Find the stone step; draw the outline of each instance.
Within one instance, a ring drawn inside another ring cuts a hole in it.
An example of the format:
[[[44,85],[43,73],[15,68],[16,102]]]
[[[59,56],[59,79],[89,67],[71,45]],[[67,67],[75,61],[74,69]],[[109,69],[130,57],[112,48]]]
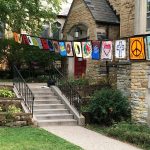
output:
[[[35,117],[39,120],[43,120],[56,119],[73,119],[73,115],[71,114],[44,114],[42,115],[35,115]]]
[[[62,119],[60,120],[42,120],[38,121],[38,126],[42,127],[47,126],[57,126],[55,125],[62,126],[70,126],[77,125],[77,121],[73,119]]]
[[[67,109],[35,109],[37,110],[34,109],[33,113],[34,115],[39,114],[64,114],[69,113],[69,110]]]
[[[36,100],[34,101],[34,105],[41,104],[61,104],[62,103],[61,100],[53,99],[51,100]]]
[[[50,95],[54,96],[56,95],[52,92],[34,92],[34,95],[37,96],[46,96],[44,95],[48,96],[52,96]]]
[[[37,109],[64,109],[65,107],[65,105],[63,104],[35,104],[34,107],[35,111]]]
[[[46,100],[49,99],[57,99],[58,97],[54,95],[48,95],[50,96],[45,95],[41,95],[39,96],[35,96],[35,100],[46,99]]]

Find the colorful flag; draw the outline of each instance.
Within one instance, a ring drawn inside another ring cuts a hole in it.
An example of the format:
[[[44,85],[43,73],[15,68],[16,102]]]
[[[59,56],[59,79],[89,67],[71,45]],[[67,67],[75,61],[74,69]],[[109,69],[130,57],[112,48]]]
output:
[[[45,50],[49,50],[49,46],[46,39],[42,38],[40,38],[42,45],[43,49]]]
[[[29,45],[29,41],[27,37],[27,35],[23,34],[22,35],[22,43],[28,45]]]
[[[52,51],[54,51],[54,47],[52,41],[48,39],[47,42],[49,46],[49,50]]]
[[[130,38],[130,50],[129,55],[130,53],[130,59],[133,60],[145,60],[145,53],[144,42],[144,38],[142,37],[133,37],[135,38]]]
[[[102,41],[102,48],[101,59],[104,60],[112,60],[112,41]]]
[[[67,54],[68,57],[73,57],[74,56],[72,46],[72,42],[65,42],[65,43]]]
[[[126,57],[126,41],[124,40],[117,40],[115,43],[115,57],[118,59],[125,59]]]
[[[27,36],[29,43],[29,45],[34,45],[32,40],[31,36]]]
[[[87,41],[88,42],[82,42],[82,46],[83,58],[88,59],[86,58],[91,58],[92,51],[92,47],[91,42]]]
[[[147,60],[150,60],[150,36],[147,36],[146,39],[147,52]]]
[[[55,53],[60,53],[60,47],[58,41],[53,41],[53,45],[54,47]]]
[[[22,39],[21,35],[15,32],[13,33],[15,41],[15,42],[20,43],[22,43]]]
[[[92,59],[95,60],[99,60],[100,58],[100,52],[101,48],[100,45],[100,41],[92,41]]]
[[[65,46],[65,42],[59,42],[60,50],[60,55],[63,56],[67,56],[67,52]]]
[[[73,44],[74,48],[74,50],[77,58],[78,56],[79,58],[82,57],[82,53],[81,44],[80,42],[74,42],[74,46]]]
[[[31,37],[32,41],[34,46],[39,46],[38,42],[36,38],[37,37]]]
[[[42,43],[40,38],[36,38],[36,39],[38,43],[39,48],[42,49],[43,49]]]

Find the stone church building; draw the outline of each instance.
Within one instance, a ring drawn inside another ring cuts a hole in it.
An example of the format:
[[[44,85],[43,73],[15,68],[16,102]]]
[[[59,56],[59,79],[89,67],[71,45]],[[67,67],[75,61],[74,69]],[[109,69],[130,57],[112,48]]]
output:
[[[135,35],[142,34],[146,34],[150,33],[150,0],[74,0],[71,7],[66,21],[63,29],[64,39],[67,40],[92,40],[97,40],[108,39],[113,40],[124,37],[129,37]],[[137,122],[150,124],[150,62],[146,60],[144,61],[135,61],[137,62],[130,61],[128,56],[127,61],[121,61],[117,63],[111,73],[115,72],[116,78],[116,84],[118,89],[119,89],[130,99],[132,107],[132,119]],[[98,79],[100,75],[100,69],[101,61],[86,60],[82,60],[75,58],[68,58],[64,60],[67,70],[68,75],[72,75],[72,76],[80,74],[86,74],[86,77]],[[77,29],[81,32],[78,38],[74,36],[74,33]],[[82,64],[83,68],[79,68]],[[126,49],[129,51],[129,48]]]

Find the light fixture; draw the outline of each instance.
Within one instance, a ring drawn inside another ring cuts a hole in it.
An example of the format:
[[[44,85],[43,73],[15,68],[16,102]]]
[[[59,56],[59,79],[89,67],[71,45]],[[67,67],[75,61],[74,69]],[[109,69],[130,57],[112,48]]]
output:
[[[80,36],[78,35],[82,33],[82,32],[80,28],[78,27],[76,27],[74,33],[74,37],[77,38]]]

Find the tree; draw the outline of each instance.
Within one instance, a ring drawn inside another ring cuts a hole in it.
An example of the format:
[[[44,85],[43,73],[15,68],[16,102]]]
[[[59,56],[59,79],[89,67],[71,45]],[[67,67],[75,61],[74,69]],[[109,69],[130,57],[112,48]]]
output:
[[[5,26],[4,28],[7,30],[11,30],[10,29],[13,31],[20,32],[21,30],[21,29],[31,33],[35,35],[36,34],[40,33],[43,23],[48,21],[52,22],[55,18],[60,9],[61,0],[0,0],[0,27],[2,32],[2,24],[6,25]]]

